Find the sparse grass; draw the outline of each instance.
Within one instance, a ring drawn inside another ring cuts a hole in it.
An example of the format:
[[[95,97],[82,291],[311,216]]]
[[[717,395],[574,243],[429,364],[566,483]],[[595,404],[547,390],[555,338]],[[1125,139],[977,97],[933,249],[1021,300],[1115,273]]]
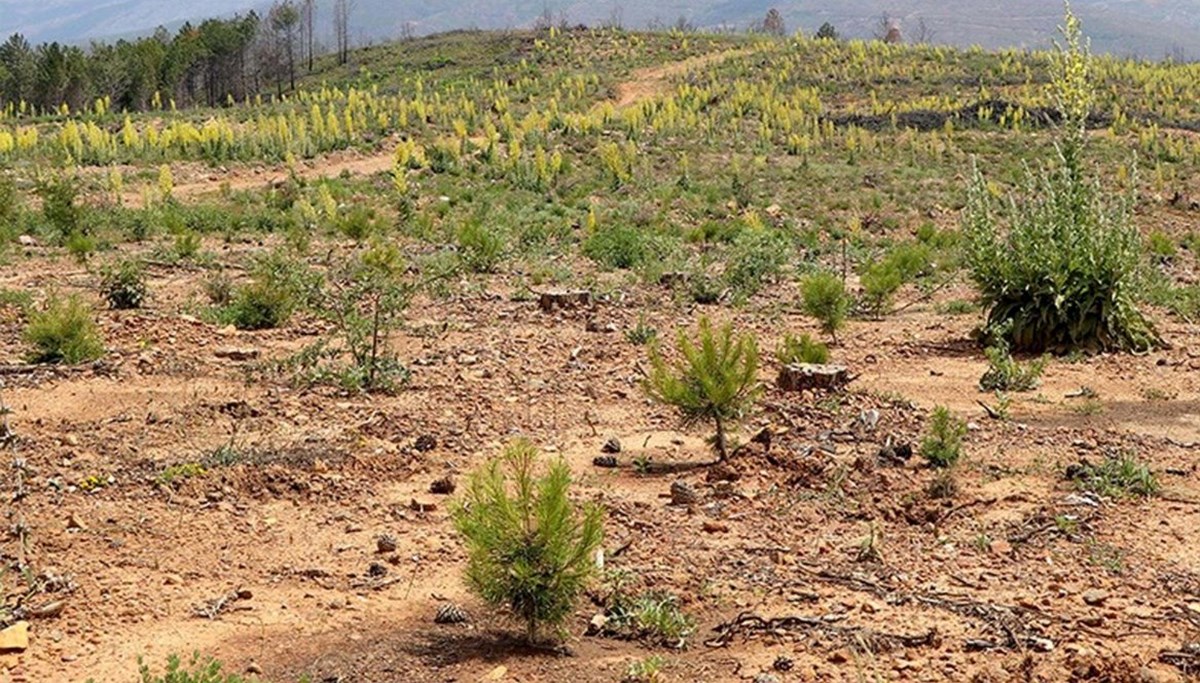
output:
[[[167,466],[156,478],[156,482],[162,485],[171,485],[177,482],[204,476],[207,472],[204,466],[197,462],[190,462]]]
[[[165,670],[160,674],[153,674],[150,667],[139,659],[139,671],[141,683],[248,683],[246,679],[235,674],[224,672],[222,663],[214,659],[202,659],[198,653],[193,655],[189,664],[185,665],[178,655],[169,656]]]
[[[643,346],[652,342],[657,338],[657,330],[646,323],[645,315],[640,315],[637,324],[625,331],[626,340],[630,343],[637,346]]]
[[[627,668],[622,679],[622,683],[660,683],[662,679],[662,672],[666,665],[666,661],[660,656],[651,654],[651,656],[631,662]]]

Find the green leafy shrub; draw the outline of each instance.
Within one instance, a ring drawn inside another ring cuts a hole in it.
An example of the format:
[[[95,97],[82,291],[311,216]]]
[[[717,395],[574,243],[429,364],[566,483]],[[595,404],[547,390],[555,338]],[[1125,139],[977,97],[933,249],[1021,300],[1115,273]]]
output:
[[[1149,349],[1160,342],[1155,329],[1136,307],[1136,289],[1142,253],[1140,236],[1131,219],[1136,181],[1124,195],[1085,177],[1084,155],[1087,139],[1086,123],[1094,97],[1090,80],[1090,60],[1077,19],[1068,11],[1064,32],[1066,44],[1054,64],[1053,93],[1065,118],[1053,167],[1026,171],[1021,198],[998,204],[977,166],[974,170],[964,217],[967,262],[986,309],[990,328],[1011,321],[1007,334],[1012,348],[1019,351],[1054,352]],[[1006,233],[998,227],[1006,221]]]
[[[1068,478],[1074,479],[1080,489],[1113,498],[1136,497],[1146,498],[1157,495],[1161,489],[1159,482],[1149,467],[1132,453],[1123,452],[1118,454],[1109,454],[1098,466],[1085,463],[1074,465],[1068,469]]]
[[[1021,363],[1013,358],[1004,335],[1000,334],[995,336],[992,344],[985,351],[989,364],[979,383],[980,388],[985,391],[1011,391],[1020,392],[1033,390],[1038,387],[1047,362],[1045,358],[1039,358],[1027,363]]]
[[[496,231],[485,228],[481,220],[472,220],[465,223],[458,231],[457,238],[459,256],[465,266],[470,270],[477,273],[489,273],[494,272],[503,259],[505,243],[503,236]]]
[[[524,623],[526,639],[534,642],[543,626],[561,624],[571,613],[575,603],[596,569],[593,555],[603,538],[603,511],[595,505],[573,505],[567,496],[572,482],[568,466],[559,459],[540,478],[535,471],[539,452],[529,441],[517,441],[495,459],[472,474],[464,496],[451,507],[452,518],[467,547],[468,561],[466,576],[469,587],[490,604],[507,606],[514,617]]]
[[[285,324],[297,308],[296,298],[293,293],[279,283],[268,280],[256,280],[236,289],[229,304],[222,309],[218,316],[222,323],[234,325],[238,329],[251,331],[277,328]]]
[[[31,312],[23,337],[33,348],[30,358],[31,362],[77,364],[97,359],[104,354],[104,347],[90,308],[80,297],[74,295],[66,298],[52,295],[41,310]]]
[[[822,330],[833,338],[836,344],[836,334],[844,325],[851,303],[843,282],[838,276],[828,272],[820,272],[803,278],[800,283],[803,311],[821,322]]]
[[[630,226],[609,226],[597,229],[583,242],[582,250],[585,255],[605,267],[612,269],[630,269],[636,267],[652,256],[653,252],[650,238],[643,229]]]
[[[110,307],[114,309],[123,310],[140,308],[144,302],[147,294],[147,288],[144,268],[140,262],[135,260],[125,260],[107,268],[102,272],[101,287],[101,292]]]
[[[947,407],[939,406],[934,409],[927,433],[920,446],[920,453],[930,466],[937,468],[952,468],[960,459],[962,442],[967,432],[966,423],[952,414]]]
[[[650,347],[651,370],[642,387],[652,399],[678,409],[687,424],[711,420],[715,425],[716,433],[712,441],[715,450],[722,461],[728,456],[727,427],[729,423],[739,421],[761,393],[757,381],[759,359],[756,340],[752,334],[735,337],[731,325],[727,324],[715,331],[705,316],[700,320],[698,338],[694,342],[681,331],[678,337],[677,348],[681,357],[674,365],[667,362],[657,345]]]
[[[802,364],[827,364],[830,357],[828,346],[816,340],[806,333],[797,338],[790,333],[785,335],[776,352],[776,359],[781,365]]]

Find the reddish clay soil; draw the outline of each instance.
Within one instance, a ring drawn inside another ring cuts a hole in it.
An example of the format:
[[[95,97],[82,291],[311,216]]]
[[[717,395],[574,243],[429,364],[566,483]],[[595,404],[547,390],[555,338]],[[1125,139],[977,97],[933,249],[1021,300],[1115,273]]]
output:
[[[816,331],[795,309],[795,289],[781,284],[738,311],[676,304],[662,287],[625,285],[622,296],[585,309],[545,314],[534,301],[514,300],[512,281],[497,275],[473,296],[418,301],[394,344],[413,369],[411,385],[394,396],[343,395],[330,388],[297,389],[282,375],[258,371],[265,362],[291,355],[326,331],[318,320],[298,319],[282,330],[244,334],[186,315],[202,297],[200,272],[155,267],[150,284],[155,296],[145,311],[100,313],[108,354],[81,369],[21,368],[20,317],[15,309],[0,309],[0,371],[17,441],[4,464],[7,527],[0,553],[6,565],[28,567],[40,591],[24,599],[31,626],[31,648],[0,660],[0,681],[134,681],[138,656],[158,667],[169,654],[198,651],[267,680],[360,681],[619,681],[632,661],[660,654],[670,681],[850,681],[1181,681],[1200,627],[1200,495],[1195,462],[1200,436],[1194,327],[1166,321],[1162,330],[1174,347],[1145,355],[1052,362],[1040,390],[1015,396],[1008,421],[988,419],[976,401],[996,402],[975,388],[986,361],[969,339],[977,317],[941,315],[926,301],[879,322],[853,321],[833,354],[859,377],[843,395],[786,394],[773,387],[774,364],[763,364],[764,400],[742,429],[732,485],[713,484],[710,468],[640,474],[631,465],[638,455],[661,463],[707,461],[703,429],[681,431],[672,413],[647,401],[638,387],[646,351],[623,338],[641,315],[665,337],[707,313],[758,333],[765,351],[785,332]],[[629,571],[636,587],[674,592],[700,624],[687,649],[677,651],[584,635],[596,608],[584,601],[567,625],[569,654],[524,649],[503,616],[469,596],[461,579],[465,556],[447,518],[448,497],[429,493],[431,481],[463,475],[519,435],[571,464],[582,496],[607,507],[607,567]],[[899,466],[876,457],[885,441],[918,443],[932,405],[943,404],[972,421],[955,497],[942,500],[926,494],[935,474],[915,458]],[[1148,462],[1164,486],[1161,497],[1100,502],[1078,494],[1063,472],[1081,458],[1097,463],[1108,450],[1129,450]],[[0,287],[96,292],[92,274],[35,250],[0,274]],[[194,478],[159,484],[165,467],[201,460],[227,444],[237,461]],[[432,618],[443,601],[461,604],[472,617],[469,625],[437,626]],[[591,465],[610,435],[625,444],[615,471]],[[701,495],[696,506],[672,506],[667,492],[676,479],[690,483]],[[211,245],[223,262],[237,262],[250,247]],[[7,573],[2,583],[9,596],[26,591],[26,581]],[[396,551],[378,553],[377,536],[394,536]],[[938,302],[970,295],[966,287],[938,294]],[[774,434],[768,445],[748,440],[766,427]],[[229,349],[251,352],[252,360],[225,359]],[[1085,385],[1097,398],[1066,398]]]

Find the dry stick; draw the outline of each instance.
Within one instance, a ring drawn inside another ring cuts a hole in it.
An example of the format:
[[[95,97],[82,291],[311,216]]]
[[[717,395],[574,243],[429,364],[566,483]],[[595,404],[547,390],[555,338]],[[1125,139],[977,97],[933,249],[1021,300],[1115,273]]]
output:
[[[929,300],[934,296],[948,287],[955,282],[955,277],[950,277],[934,288],[927,293],[908,303],[892,311],[892,314],[900,313],[919,303],[922,303]]]

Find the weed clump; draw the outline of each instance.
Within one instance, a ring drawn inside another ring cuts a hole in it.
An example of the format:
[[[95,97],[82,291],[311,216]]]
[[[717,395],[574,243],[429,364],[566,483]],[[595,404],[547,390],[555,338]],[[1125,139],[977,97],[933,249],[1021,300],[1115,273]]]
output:
[[[137,309],[141,307],[145,300],[147,293],[144,268],[140,262],[132,260],[126,260],[107,268],[103,271],[101,284],[101,293],[111,308],[119,310]]]
[[[1096,465],[1085,462],[1070,466],[1067,471],[1067,478],[1073,480],[1081,490],[1112,498],[1140,497],[1145,498],[1157,495],[1161,489],[1157,478],[1146,464],[1129,451],[1107,455],[1101,463]]]
[[[104,347],[89,305],[76,295],[64,298],[52,294],[41,311],[31,312],[23,337],[34,348],[29,359],[35,363],[61,363],[73,365],[97,359],[104,354]]]
[[[1123,194],[1102,186],[1099,181],[1085,176],[1086,123],[1095,97],[1090,80],[1090,56],[1077,19],[1068,9],[1064,31],[1065,43],[1054,65],[1053,93],[1064,118],[1053,167],[1026,171],[1022,197],[999,203],[977,166],[970,186],[964,221],[967,261],[987,312],[989,328],[1009,323],[1006,335],[1013,350],[1064,353],[1072,351],[1143,350],[1158,345],[1159,337],[1150,322],[1136,309],[1135,294],[1142,257],[1141,238],[1131,219],[1136,182]],[[1001,221],[1009,224],[1006,233],[1000,230]]]
[[[1047,362],[1046,358],[1039,358],[1027,363],[1021,363],[1014,359],[1009,349],[1008,342],[1003,334],[996,334],[993,342],[985,351],[988,362],[988,368],[980,379],[979,386],[981,390],[1004,392],[1012,391],[1019,392],[1030,391],[1038,387]]]
[[[596,569],[593,555],[603,538],[603,510],[593,505],[577,506],[568,499],[571,478],[568,466],[561,460],[551,465],[544,475],[538,476],[536,469],[538,450],[526,440],[512,444],[503,454],[472,474],[464,497],[451,508],[454,525],[466,543],[468,556],[466,576],[469,587],[490,604],[508,606],[514,617],[524,623],[527,641],[534,642],[543,626],[559,624],[571,614],[574,604]]]
[[[804,364],[824,364],[828,363],[830,356],[828,347],[805,333],[798,337],[787,333],[776,351],[776,359],[781,365]]]

